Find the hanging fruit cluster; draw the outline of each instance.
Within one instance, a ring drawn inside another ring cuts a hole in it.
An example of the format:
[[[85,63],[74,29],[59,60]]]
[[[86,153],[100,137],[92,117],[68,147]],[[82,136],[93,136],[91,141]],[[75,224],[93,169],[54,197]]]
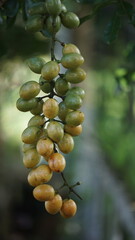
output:
[[[79,49],[72,43],[65,44],[55,37],[56,32],[60,29],[61,23],[68,28],[74,28],[79,26],[79,19],[76,14],[67,11],[65,6],[61,2],[60,0],[48,0],[44,3],[36,3],[29,11],[30,16],[26,24],[26,29],[33,32],[46,30],[51,34],[51,39],[52,43],[51,48],[51,60],[47,63],[43,58],[37,57],[28,59],[27,63],[30,69],[35,73],[40,74],[39,83],[35,81],[28,81],[21,86],[19,93],[20,97],[17,101],[16,105],[18,109],[23,112],[30,111],[34,116],[29,120],[27,128],[22,132],[23,152],[23,162],[26,168],[30,169],[28,176],[28,181],[31,186],[34,187],[33,196],[39,201],[45,202],[45,208],[49,214],[55,214],[59,212],[65,219],[75,215],[77,208],[76,204],[73,200],[68,198],[63,200],[58,191],[55,191],[53,187],[47,184],[53,176],[53,172],[61,173],[64,181],[69,190],[79,196],[67,182],[62,172],[65,168],[66,164],[66,160],[62,153],[66,154],[72,151],[74,147],[74,142],[73,137],[78,136],[82,131],[82,123],[84,120],[84,113],[78,109],[80,109],[85,93],[82,88],[72,84],[77,84],[83,81],[86,77],[86,73],[81,67],[84,61]],[[62,45],[62,57],[60,61],[55,58],[54,49],[56,40]],[[61,64],[66,69],[64,74],[59,73]],[[42,97],[38,97],[40,91],[44,92],[46,95]],[[40,161],[41,157],[47,162]],[[73,186],[79,185],[78,183]]]

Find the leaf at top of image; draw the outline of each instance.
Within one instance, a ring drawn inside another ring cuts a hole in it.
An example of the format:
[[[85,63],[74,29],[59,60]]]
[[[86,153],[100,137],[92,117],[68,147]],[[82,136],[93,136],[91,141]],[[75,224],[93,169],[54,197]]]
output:
[[[108,23],[104,32],[104,41],[108,44],[110,44],[116,40],[120,30],[121,26],[121,19],[117,12],[113,15],[113,16],[109,23]]]

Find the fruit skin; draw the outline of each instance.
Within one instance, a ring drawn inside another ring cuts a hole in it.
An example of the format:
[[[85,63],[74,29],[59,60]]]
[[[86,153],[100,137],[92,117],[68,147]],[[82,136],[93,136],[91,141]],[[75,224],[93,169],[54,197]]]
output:
[[[31,186],[35,187],[41,184],[46,183],[52,178],[52,171],[49,167],[48,165],[44,164],[42,165],[41,165],[31,170],[28,175],[28,182]]]
[[[36,200],[41,201],[45,201],[52,200],[54,197],[55,192],[53,187],[50,185],[46,184],[42,184],[37,186],[36,186],[33,191],[33,195]]]
[[[59,212],[62,206],[62,199],[60,195],[58,194],[56,194],[52,200],[48,201],[45,202],[45,208],[47,212],[53,215]]]
[[[77,126],[81,124],[84,120],[84,113],[80,111],[71,111],[73,112],[69,112],[67,115],[65,120],[67,125],[72,126]]]
[[[83,100],[85,96],[85,92],[84,89],[83,89],[80,87],[72,87],[71,90],[70,88],[66,94],[66,96],[70,94],[75,94],[79,96],[79,98],[80,96],[82,100]]]
[[[55,87],[56,93],[60,96],[64,96],[70,88],[71,87],[70,83],[66,81],[62,78],[58,78],[55,83]]]
[[[75,13],[71,12],[65,12],[67,13],[62,13],[61,15],[61,19],[62,23],[65,27],[73,29],[71,28],[77,28],[79,26],[80,22],[79,18],[78,17]]]
[[[36,98],[33,98],[29,100],[25,100],[21,98],[19,98],[16,103],[16,106],[19,111],[26,112],[31,110],[35,108],[36,106],[37,108],[37,102]]]
[[[50,61],[46,63],[43,67],[41,71],[41,74],[44,79],[48,81],[51,81],[53,79],[59,74],[60,68],[57,62],[53,61]]]
[[[43,29],[43,17],[40,15],[35,15],[33,16],[32,16],[29,18],[28,19],[25,26],[26,31],[33,33],[36,32],[41,31],[39,30]]]
[[[58,142],[63,138],[64,132],[62,125],[58,122],[54,121],[52,121],[48,124],[47,129],[47,133],[49,137],[50,138],[55,142],[57,143]]]
[[[48,157],[52,154],[54,149],[54,145],[52,141],[48,138],[44,138],[46,139],[40,139],[37,143],[37,147],[36,145],[37,151],[38,153],[43,156]]]
[[[46,79],[42,78],[42,75],[39,80],[39,84],[41,89],[44,93],[48,93],[52,92],[53,89],[55,85],[55,82],[53,81],[49,82],[44,80]]]
[[[75,202],[71,199],[65,199],[63,202],[60,212],[61,216],[65,218],[69,218],[74,216],[75,215],[77,210],[77,206]]]
[[[62,101],[59,105],[59,110],[58,117],[64,122],[67,114],[71,111],[71,110],[67,108],[64,101]]]
[[[46,100],[43,105],[43,112],[44,114],[47,118],[51,119],[55,118],[58,114],[59,111],[59,107],[58,103],[55,99],[51,98],[47,100]]]
[[[28,12],[31,16],[33,15],[42,14],[40,15],[44,14],[43,15],[48,12],[47,11],[45,4],[46,3],[41,2],[33,4],[31,8],[29,8]]]
[[[38,83],[35,81],[29,81],[25,83],[21,86],[19,93],[20,97],[26,100],[29,100],[33,98],[38,95],[40,91],[40,87],[39,83]]]
[[[81,68],[75,68],[77,69],[72,69],[71,71],[71,69],[66,71],[65,76],[66,81],[68,81],[68,82],[76,84],[81,82],[85,80],[86,76],[86,72]]]
[[[80,54],[76,53],[69,53],[65,55],[64,55],[61,60],[61,65],[62,63],[63,67],[67,68],[72,69],[78,68],[80,66],[84,63],[84,59]]]
[[[61,13],[63,13],[67,12],[67,9],[65,5],[63,4],[61,4]]]
[[[82,125],[74,126],[70,126],[65,124],[64,127],[64,131],[68,133],[72,136],[77,136],[81,134],[82,132]]]
[[[61,152],[65,153],[66,154],[72,151],[74,147],[74,141],[71,135],[66,133],[65,133],[62,139],[60,139],[62,140],[58,142],[58,146]]]
[[[61,1],[59,0],[47,0],[46,2],[46,6],[47,10],[50,15],[56,16],[60,14],[62,9]]]
[[[36,147],[36,145],[34,144],[28,144],[24,143],[22,147],[22,152],[24,153],[31,149],[35,149]]]
[[[67,95],[64,101],[67,108],[74,110],[75,110],[79,109],[82,105],[82,99],[77,95],[73,93],[71,93]]]
[[[69,43],[67,45],[66,43],[62,50],[62,54],[65,55],[69,53],[76,53],[80,54],[80,50],[77,48],[78,47],[73,44]]]
[[[52,171],[57,172],[62,172],[64,169],[66,165],[66,163],[65,159],[63,155],[59,153],[54,153],[49,157],[48,161],[49,167],[50,167]]]
[[[40,160],[40,156],[37,152],[36,149],[30,149],[24,153],[23,159],[23,163],[26,168],[32,168],[36,166],[39,162]]]
[[[43,100],[39,100],[39,98],[36,98],[37,103],[36,107],[31,110],[30,112],[34,115],[38,115],[42,114],[43,111],[42,110],[44,101],[43,103]]]
[[[43,116],[35,115],[37,116],[33,116],[30,120],[29,119],[28,126],[42,126],[44,124],[45,120]]]
[[[21,137],[23,142],[27,144],[31,144],[36,143],[36,142],[38,139],[40,135],[41,131],[41,129],[39,127],[35,126],[30,126],[26,128],[23,132]]]
[[[40,74],[41,74],[41,70],[45,63],[46,63],[44,59],[40,57],[33,57],[31,58],[30,58],[27,60],[27,64],[31,70],[32,71],[35,73]]]
[[[48,32],[52,33],[56,33],[60,30],[61,26],[61,20],[59,16],[57,16],[54,18],[51,16],[49,16],[46,21],[46,28],[48,31]]]

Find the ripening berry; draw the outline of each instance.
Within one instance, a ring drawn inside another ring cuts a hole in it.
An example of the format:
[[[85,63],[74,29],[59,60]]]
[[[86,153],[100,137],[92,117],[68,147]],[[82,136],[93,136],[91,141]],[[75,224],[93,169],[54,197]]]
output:
[[[45,202],[45,208],[47,212],[53,215],[59,212],[62,206],[62,199],[60,195],[58,194],[56,194],[53,199]]]
[[[64,131],[68,133],[72,136],[77,136],[81,134],[82,132],[82,125],[74,126],[70,126],[65,124],[64,127]]]
[[[24,143],[22,147],[22,152],[24,153],[31,149],[35,149],[36,148],[36,144],[28,144]]]
[[[30,112],[34,115],[38,115],[42,114],[43,110],[42,112],[43,104],[44,103],[43,100],[39,100],[38,96],[37,98],[34,99],[38,102],[37,103],[36,107],[33,108]]]
[[[55,99],[51,98],[47,100],[46,100],[43,105],[43,112],[45,116],[46,117],[50,119],[51,119],[55,118],[58,114],[59,110],[59,106],[57,101]]]
[[[56,33],[60,30],[61,24],[61,20],[59,16],[57,16],[54,18],[51,16],[49,16],[46,21],[46,29],[47,29],[49,33]]]
[[[30,149],[26,151],[23,156],[23,163],[26,168],[32,168],[36,166],[39,162],[40,160],[40,156],[36,150],[37,149]]]
[[[73,87],[67,91],[66,96],[72,93],[73,94],[77,95],[83,100],[85,96],[85,92],[83,88],[82,90],[82,88],[77,86],[78,87]]]
[[[84,120],[84,113],[80,111],[71,111],[73,112],[69,112],[67,115],[65,120],[67,125],[72,126],[77,126],[81,124]]]
[[[31,110],[35,108],[36,106],[37,108],[37,102],[36,98],[33,98],[29,100],[25,100],[21,98],[19,98],[16,103],[16,106],[19,111],[26,112]]]
[[[45,63],[46,63],[44,59],[40,57],[32,57],[31,59],[30,57],[27,61],[27,63],[29,67],[34,73],[41,74],[41,70]]]
[[[54,145],[52,141],[48,138],[44,138],[46,139],[40,139],[37,143],[37,147],[36,145],[37,151],[41,156],[48,157],[52,154],[54,149]]]
[[[30,126],[26,128],[23,132],[21,137],[23,142],[27,144],[31,144],[36,143],[39,138],[39,137],[41,133],[41,129],[39,127],[35,126]]]
[[[33,191],[33,194],[34,198],[38,200],[39,201],[45,201],[52,200],[54,197],[55,193],[54,188],[50,185],[46,184],[43,184],[36,186]]]
[[[77,210],[77,206],[75,202],[71,199],[65,199],[63,202],[60,212],[61,216],[65,218],[69,218],[74,216],[75,215]]]
[[[70,109],[75,110],[79,109],[82,105],[82,101],[81,97],[76,94],[71,92],[71,93],[66,96],[64,101],[67,108]]]
[[[41,165],[31,170],[28,175],[28,181],[30,185],[34,187],[44,183],[47,183],[52,177],[52,171],[48,165],[44,164],[42,165]]]
[[[50,138],[55,142],[57,143],[58,142],[63,138],[64,132],[63,127],[59,122],[55,121],[50,121],[50,122],[47,127],[47,133],[49,137]]]
[[[34,116],[29,120],[28,125],[29,126],[42,126],[44,124],[45,120],[43,116],[37,115],[35,116]]]
[[[62,5],[60,0],[47,0],[46,3],[46,7],[49,14],[55,16],[59,15],[61,13]]]
[[[57,62],[53,61],[50,61],[46,63],[43,67],[41,71],[41,74],[44,79],[48,81],[50,81],[54,79],[54,78],[58,76],[60,69],[60,67]]]
[[[71,69],[75,69],[82,65],[84,63],[84,59],[80,54],[76,53],[69,53],[65,55],[64,55],[61,60],[61,65],[62,63],[63,67]]]
[[[79,26],[80,22],[79,18],[78,17],[75,13],[71,12],[64,12],[66,13],[62,13],[61,16],[62,24],[66,27],[71,29],[76,28]]]
[[[65,55],[69,53],[76,53],[80,54],[80,50],[77,48],[78,47],[73,44],[69,43],[67,44],[65,44],[62,50],[62,54]]]
[[[66,71],[65,76],[66,81],[68,81],[68,82],[76,84],[81,82],[85,80],[86,76],[86,72],[81,68],[77,68],[75,69],[70,69]]]
[[[54,153],[49,157],[48,161],[49,167],[50,167],[52,171],[57,172],[62,172],[64,169],[66,165],[66,163],[65,159],[63,155],[59,153]]]
[[[67,113],[69,113],[71,110],[67,108],[64,101],[62,101],[59,105],[59,111],[58,116],[62,121],[66,121],[65,120]]]
[[[34,16],[30,16],[27,21],[25,27],[26,31],[31,32],[29,33],[34,33],[39,31],[43,29],[44,20],[43,16],[39,15],[32,15]]]
[[[72,151],[74,147],[74,141],[71,135],[66,133],[65,133],[62,139],[58,142],[58,146],[61,152],[65,153],[66,154]]]
[[[29,100],[33,98],[38,95],[40,91],[40,87],[39,83],[38,83],[35,81],[29,81],[25,83],[21,86],[19,93],[20,97],[26,100]]]

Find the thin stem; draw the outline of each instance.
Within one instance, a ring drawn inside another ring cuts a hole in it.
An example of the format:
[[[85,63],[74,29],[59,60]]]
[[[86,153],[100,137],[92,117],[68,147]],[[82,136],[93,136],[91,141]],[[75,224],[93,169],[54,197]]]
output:
[[[79,194],[72,188],[78,185],[79,185],[81,184],[78,182],[74,185],[70,186],[69,185],[63,173],[64,172],[61,172],[61,176],[64,182],[63,186],[67,186],[69,189],[69,195],[71,191],[73,193],[81,200],[83,200]],[[78,183],[79,183],[79,184],[78,184]]]
[[[55,47],[55,34],[53,31],[52,35],[51,48],[51,60],[54,61],[55,59],[54,49]],[[52,22],[54,28],[55,23],[54,19],[55,20],[54,18],[53,20],[53,24]]]
[[[63,46],[64,48],[65,45],[66,44],[57,38],[55,38],[55,41],[60,43],[62,47]]]

